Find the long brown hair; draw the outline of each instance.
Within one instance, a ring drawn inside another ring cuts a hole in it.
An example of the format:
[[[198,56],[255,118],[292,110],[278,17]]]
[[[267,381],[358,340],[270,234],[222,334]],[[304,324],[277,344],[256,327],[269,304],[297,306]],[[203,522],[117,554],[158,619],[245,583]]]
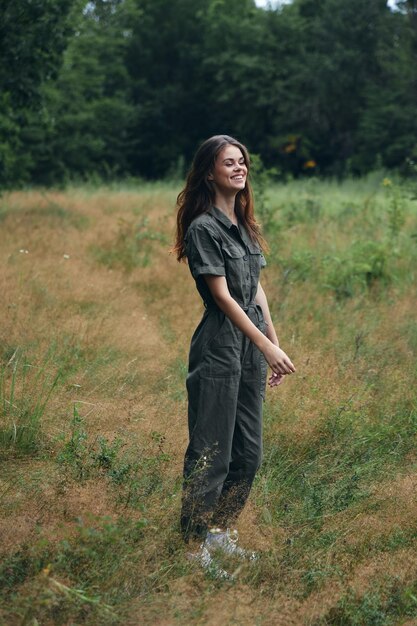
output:
[[[181,261],[186,256],[184,239],[189,226],[194,219],[200,215],[207,212],[214,203],[215,199],[215,192],[213,187],[207,179],[207,176],[214,166],[217,156],[225,146],[232,145],[240,148],[249,174],[250,162],[249,153],[245,146],[232,137],[225,135],[217,135],[211,137],[202,143],[196,153],[184,187],[177,197],[177,221],[176,240],[173,250],[177,256],[177,260]],[[235,200],[235,211],[246,228],[252,240],[265,249],[266,245],[261,235],[260,230],[254,216],[254,205],[252,189],[248,179],[244,189],[237,193]]]

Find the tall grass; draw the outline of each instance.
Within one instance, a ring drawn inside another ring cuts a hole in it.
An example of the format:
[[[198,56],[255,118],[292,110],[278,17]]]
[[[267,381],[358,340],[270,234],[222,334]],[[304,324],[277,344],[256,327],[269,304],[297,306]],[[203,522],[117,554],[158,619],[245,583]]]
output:
[[[116,238],[112,241],[104,245],[98,246],[93,246],[92,253],[97,260],[110,268],[120,268],[127,272],[131,271],[136,267],[147,267],[151,262],[153,249],[155,248],[154,242],[161,242],[167,244],[167,239],[162,233],[154,230],[149,226],[149,221],[146,217],[135,224],[122,218],[119,222],[119,229]]]
[[[7,450],[26,454],[36,452],[42,442],[42,420],[51,397],[62,377],[62,372],[55,370],[49,354],[40,365],[29,361],[24,352],[18,346],[10,356],[6,353],[0,368],[0,405],[1,409],[0,424],[0,450]]]

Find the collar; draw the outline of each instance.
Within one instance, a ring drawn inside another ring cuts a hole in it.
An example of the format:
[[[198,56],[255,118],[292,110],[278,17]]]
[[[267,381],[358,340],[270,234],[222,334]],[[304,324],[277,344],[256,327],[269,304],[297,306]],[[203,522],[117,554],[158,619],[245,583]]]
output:
[[[219,221],[228,228],[230,229],[231,227],[235,226],[231,220],[225,215],[225,213],[213,205],[209,209],[208,213],[218,220]]]
[[[234,227],[237,229],[241,238],[246,245],[250,245],[253,243],[246,229],[241,221],[238,216],[238,228],[225,214],[225,213],[213,205],[209,209],[208,213],[228,228],[230,229]]]

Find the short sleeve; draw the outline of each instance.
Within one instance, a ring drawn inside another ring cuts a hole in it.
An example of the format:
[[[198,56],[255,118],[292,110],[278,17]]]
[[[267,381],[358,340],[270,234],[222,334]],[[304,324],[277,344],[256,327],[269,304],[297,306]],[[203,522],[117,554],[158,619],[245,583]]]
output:
[[[209,275],[226,276],[224,260],[220,243],[215,237],[214,233],[205,225],[202,224],[194,227],[192,225],[187,232],[186,241],[186,253],[189,265],[192,275],[195,280],[201,275]]]
[[[263,254],[261,254],[261,261],[260,266],[262,270],[267,265],[266,260]]]

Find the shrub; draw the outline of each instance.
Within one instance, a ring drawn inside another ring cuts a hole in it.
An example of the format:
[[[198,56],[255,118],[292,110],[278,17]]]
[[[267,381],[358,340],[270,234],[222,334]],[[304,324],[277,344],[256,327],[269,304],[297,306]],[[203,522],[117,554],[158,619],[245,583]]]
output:
[[[391,278],[388,267],[388,252],[386,246],[380,242],[366,241],[356,241],[344,255],[327,257],[323,261],[325,286],[333,290],[338,300],[351,297],[359,292],[370,289],[376,283],[388,283]]]

